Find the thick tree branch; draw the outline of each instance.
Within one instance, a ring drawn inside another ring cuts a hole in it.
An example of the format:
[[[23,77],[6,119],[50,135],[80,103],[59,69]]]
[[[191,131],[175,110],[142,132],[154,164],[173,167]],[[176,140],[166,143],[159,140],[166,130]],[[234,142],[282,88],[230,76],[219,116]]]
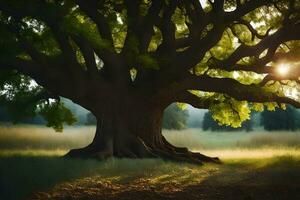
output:
[[[178,5],[178,0],[172,0],[174,1],[170,1],[169,4],[164,3],[163,10],[163,17],[158,25],[162,32],[162,34],[163,40],[161,44],[158,48],[158,51],[170,54],[170,53],[174,54],[176,49],[175,48],[175,35],[176,29],[175,25],[172,20],[172,17]]]
[[[74,101],[82,103],[82,105],[85,105],[86,99],[82,93],[87,91],[85,89],[84,92],[81,88],[77,87],[77,83],[73,82],[68,76],[66,76],[67,73],[62,71],[63,67],[59,66],[52,65],[48,67],[46,66],[40,66],[40,64],[32,60],[27,60],[19,58],[16,58],[5,61],[0,59],[0,70],[15,70],[19,73],[30,77],[51,94],[51,98],[61,96],[71,99]],[[80,82],[84,88],[85,84],[86,86],[86,82]],[[54,64],[53,62],[50,64]]]
[[[185,10],[186,14],[189,19],[185,22],[188,27],[189,31],[189,35],[188,36],[176,39],[175,44],[176,49],[184,48],[193,45],[193,42],[201,37],[201,34],[205,27],[211,20],[212,13],[205,13],[200,3],[200,1],[194,1],[184,0],[183,2],[185,6]]]
[[[137,35],[137,31],[139,27],[141,19],[140,12],[139,14],[139,9],[141,2],[140,0],[125,0],[124,2],[127,12],[127,32],[124,44],[122,51],[122,55],[123,53],[126,57],[130,57],[129,56],[128,54],[133,53],[130,51],[134,51],[133,49],[139,48],[139,46],[140,44],[136,44],[138,45],[138,47],[134,46],[136,43],[134,43],[135,39],[136,41],[138,37]]]
[[[226,94],[236,99],[236,100],[262,103],[265,102],[270,102],[285,103],[290,104],[296,107],[300,108],[300,102],[293,99],[275,94],[276,93],[269,92],[264,88],[259,85],[253,84],[249,85],[245,85],[235,80],[228,78],[213,78],[205,75],[199,76],[191,75],[189,80],[182,84],[182,89],[187,90],[199,90],[209,92],[214,92]]]
[[[163,73],[162,77],[169,77],[166,79],[167,78],[162,78],[164,82],[171,82],[175,80],[180,80],[185,78],[184,76],[189,69],[190,69],[199,63],[203,58],[208,50],[211,48],[221,39],[224,29],[222,22],[221,22],[216,24],[216,25],[212,31],[208,33],[207,37],[204,38],[199,41],[194,41],[194,45],[188,48],[186,51],[177,53],[177,56],[170,65],[172,66],[176,66],[176,68],[173,68]],[[162,85],[168,84],[168,83],[165,83]],[[168,74],[170,75],[165,75]]]
[[[63,32],[59,26],[59,24],[49,24],[50,27],[61,49],[64,57],[68,62],[69,63],[65,63],[70,67],[67,68],[79,68],[79,65],[76,57],[76,53],[70,43],[70,37],[64,32]]]
[[[26,38],[22,36],[18,33],[17,34],[18,40],[20,45],[29,56],[34,60],[35,60],[40,63],[46,64],[47,62],[47,57],[41,53],[34,47],[32,43],[29,42]]]
[[[251,23],[243,19],[242,19],[238,20],[239,21],[232,23],[235,25],[243,25],[247,27],[247,29],[251,32],[252,38],[252,40],[253,42],[256,36],[258,39],[263,39],[267,36],[268,36],[270,31],[272,30],[271,28],[267,30],[268,31],[264,34],[266,35],[260,35],[256,29],[250,24]],[[234,31],[234,27],[231,28],[232,32],[236,32]]]
[[[74,77],[79,78],[77,77],[84,78],[79,75],[80,69],[79,65],[77,61],[75,52],[72,48],[69,39],[69,37],[62,29],[59,24],[61,20],[56,19],[63,16],[59,15],[55,17],[52,16],[48,17],[42,16],[39,9],[41,5],[47,6],[47,3],[44,2],[40,5],[36,5],[36,6],[30,9],[26,7],[26,9],[22,10],[18,7],[14,8],[15,4],[9,5],[11,4],[0,4],[0,10],[4,9],[4,12],[14,20],[15,26],[10,28],[10,32],[14,32],[16,34],[18,41],[20,45],[28,55],[30,55],[32,59],[44,68],[49,65],[52,59],[48,59],[47,56],[39,52],[34,46],[31,41],[27,40],[26,36],[22,33],[27,30],[22,30],[28,25],[21,20],[28,16],[43,20],[49,27],[52,31],[63,53],[64,59],[60,59],[64,62],[63,67],[69,70]],[[16,14],[15,11],[19,11]],[[37,34],[32,32],[31,34]]]
[[[98,11],[98,4],[97,0],[91,0],[87,1],[83,0],[76,0],[77,3],[82,11],[84,11],[86,15],[87,15],[96,23],[98,30],[100,34],[103,39],[107,40],[112,48],[114,47],[113,42],[113,40],[111,30],[107,21],[106,20],[105,16]]]
[[[208,109],[212,104],[216,104],[220,102],[217,100],[212,99],[208,98],[202,98],[195,95],[187,91],[184,91],[176,96],[176,97],[172,100],[176,102],[187,103],[194,107],[195,108],[204,109]]]
[[[299,38],[300,38],[300,24],[295,24],[297,25],[292,25],[288,27],[283,27],[277,31],[277,32],[272,35],[268,36],[263,39],[257,44],[253,46],[250,46],[243,44],[240,46],[227,58],[218,63],[217,64],[218,68],[222,68],[226,70],[227,69],[234,68],[237,62],[241,59],[245,57],[251,56],[255,56],[259,57],[259,56],[264,50],[268,49],[268,52],[266,56],[262,59],[260,59],[260,63],[256,64],[263,65],[264,65],[271,61],[276,50],[279,45],[287,41],[293,40]],[[296,31],[290,31],[291,29]]]
[[[237,9],[234,9],[236,10],[230,12],[226,12],[224,18],[226,23],[230,23],[236,20],[238,20],[245,15],[258,8],[262,6],[271,4],[275,1],[273,0],[249,0],[251,1],[247,1],[243,4],[238,4]]]
[[[142,23],[142,24],[138,30],[138,33],[137,33],[139,40],[139,44],[140,52],[142,53],[146,53],[148,49],[148,47],[151,41],[152,36],[154,33],[153,26],[158,23],[159,17],[159,13],[161,10],[163,5],[163,1],[159,0],[153,0],[149,9],[145,17],[143,18]]]
[[[93,48],[90,45],[87,40],[86,40],[82,37],[78,36],[74,36],[73,39],[79,47],[82,53],[85,60],[85,62],[89,76],[94,78],[98,75],[98,70],[96,62]]]
[[[34,75],[39,74],[40,68],[31,60],[26,60],[18,58],[14,58],[16,59],[11,59],[4,61],[5,60],[0,60],[0,70],[16,70],[21,73],[25,75],[32,76],[36,76]]]

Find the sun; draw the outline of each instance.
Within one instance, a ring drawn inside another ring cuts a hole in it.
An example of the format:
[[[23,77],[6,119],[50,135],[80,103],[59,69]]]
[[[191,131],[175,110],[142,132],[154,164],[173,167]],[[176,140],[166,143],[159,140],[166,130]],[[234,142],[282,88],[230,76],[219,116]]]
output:
[[[282,76],[285,76],[289,73],[290,69],[289,65],[287,64],[279,64],[276,68],[277,73]]]

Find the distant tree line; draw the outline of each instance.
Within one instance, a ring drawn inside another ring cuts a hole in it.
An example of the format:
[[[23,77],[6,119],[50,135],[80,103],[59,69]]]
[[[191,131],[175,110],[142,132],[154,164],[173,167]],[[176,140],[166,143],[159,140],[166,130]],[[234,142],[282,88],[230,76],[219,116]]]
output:
[[[286,110],[283,110],[279,109],[275,111],[265,111],[261,113],[261,119],[260,121],[265,130],[271,131],[276,130],[287,130],[294,131],[300,129],[300,111],[294,108],[295,107],[287,106]]]
[[[40,116],[36,116],[36,117],[25,119],[24,119],[17,123],[28,124],[33,124],[42,125],[46,124],[45,120]],[[13,118],[9,115],[7,111],[4,107],[0,107],[0,123],[14,123],[14,122]]]
[[[86,123],[86,120],[88,111],[87,111],[81,107],[67,99],[63,98],[62,97],[62,102],[67,108],[71,110],[72,114],[73,112],[77,119],[77,123],[76,121],[75,125],[82,125]],[[2,105],[0,107],[0,123],[15,123],[15,117],[16,117],[14,113],[10,112],[10,108]],[[47,124],[46,120],[40,115],[35,115],[37,116],[22,118],[17,121],[20,124],[30,124],[43,125]]]

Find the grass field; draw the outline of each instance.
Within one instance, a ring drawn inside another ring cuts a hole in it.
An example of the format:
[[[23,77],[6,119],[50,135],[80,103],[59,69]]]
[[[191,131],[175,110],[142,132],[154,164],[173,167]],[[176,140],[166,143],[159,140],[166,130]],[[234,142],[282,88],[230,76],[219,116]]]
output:
[[[251,133],[239,132],[220,133],[202,132],[200,130],[192,129],[181,131],[164,131],[165,136],[174,144],[181,146],[187,146],[191,149],[213,156],[219,156],[225,164],[215,165],[210,164],[199,166],[167,162],[157,159],[132,160],[124,159],[112,159],[105,162],[100,162],[92,160],[68,160],[60,158],[69,149],[84,146],[91,141],[95,128],[89,127],[68,128],[62,133],[56,133],[50,129],[32,126],[22,126],[18,127],[0,127],[0,199],[7,200],[37,199],[41,200],[54,199],[184,199],[292,199],[300,199],[300,133],[270,132],[255,132]]]

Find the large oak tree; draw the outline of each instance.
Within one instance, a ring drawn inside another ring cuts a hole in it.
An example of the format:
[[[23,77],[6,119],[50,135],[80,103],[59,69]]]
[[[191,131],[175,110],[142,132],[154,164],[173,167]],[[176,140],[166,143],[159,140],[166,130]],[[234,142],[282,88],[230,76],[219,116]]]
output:
[[[175,147],[162,136],[161,127],[164,109],[173,102],[187,103],[197,108],[209,108],[213,114],[213,118],[221,123],[237,127],[249,117],[251,110],[260,110],[265,106],[270,108],[287,104],[299,107],[297,99],[297,91],[299,79],[300,43],[300,0],[127,0],[0,0],[0,35],[1,103],[5,104],[17,121],[21,118],[39,113],[48,121],[48,125],[58,130],[62,130],[62,123],[73,123],[74,119],[69,111],[59,101],[59,97],[65,97],[91,111],[98,118],[96,134],[91,144],[81,149],[71,150],[67,156],[76,157],[96,158],[119,157],[159,157],[168,159],[198,163],[205,161],[219,162],[217,158],[210,158],[199,153],[193,153],[184,148]],[[289,72],[281,68],[289,65]]]

